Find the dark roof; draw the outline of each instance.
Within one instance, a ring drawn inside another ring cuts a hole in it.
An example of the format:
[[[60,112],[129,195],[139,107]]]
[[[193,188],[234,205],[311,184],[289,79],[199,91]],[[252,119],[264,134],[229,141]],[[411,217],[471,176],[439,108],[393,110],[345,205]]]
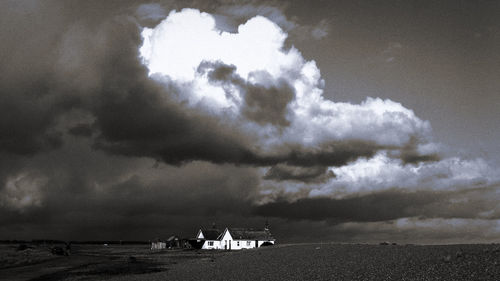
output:
[[[238,240],[275,240],[269,230],[262,229],[256,230],[256,229],[234,228],[228,228],[229,231],[233,239]]]
[[[209,240],[217,240],[218,236],[221,234],[220,230],[216,229],[201,229],[202,233],[203,233],[204,239]]]
[[[175,236],[171,236],[166,240],[168,241],[179,240],[179,237],[174,235]]]

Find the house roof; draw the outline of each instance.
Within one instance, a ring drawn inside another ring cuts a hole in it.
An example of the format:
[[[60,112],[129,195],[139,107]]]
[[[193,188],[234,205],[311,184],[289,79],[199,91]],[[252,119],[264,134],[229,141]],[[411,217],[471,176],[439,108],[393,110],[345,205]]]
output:
[[[172,235],[174,236],[171,236],[166,240],[170,242],[171,241],[175,240],[179,240],[178,236]]]
[[[262,229],[258,229],[236,228],[227,228],[231,235],[233,239],[238,240],[275,240],[269,230]]]
[[[205,240],[217,240],[219,235],[221,234],[220,230],[211,228],[213,229],[201,229],[202,232]]]

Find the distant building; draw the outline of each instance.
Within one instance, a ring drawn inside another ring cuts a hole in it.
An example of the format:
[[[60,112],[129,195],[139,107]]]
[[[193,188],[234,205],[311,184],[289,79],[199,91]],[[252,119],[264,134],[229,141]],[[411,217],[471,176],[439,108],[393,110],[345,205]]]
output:
[[[166,248],[166,242],[162,241],[158,239],[156,240],[151,242],[151,250],[161,250]]]
[[[275,244],[275,240],[271,234],[267,224],[264,229],[256,230],[257,229],[235,228],[230,228],[226,227],[221,233],[218,229],[200,229],[197,234],[195,241],[192,243],[195,248],[204,249],[214,249],[235,250],[255,248],[263,246],[273,245]]]
[[[179,237],[174,235],[175,236],[170,236],[166,241],[166,247],[169,248],[180,248],[181,246],[181,241]]]
[[[164,240],[160,239],[156,239],[151,242],[151,250],[159,250],[166,249],[179,248],[183,246],[182,244],[182,240],[177,236],[173,235],[168,238],[169,239]]]

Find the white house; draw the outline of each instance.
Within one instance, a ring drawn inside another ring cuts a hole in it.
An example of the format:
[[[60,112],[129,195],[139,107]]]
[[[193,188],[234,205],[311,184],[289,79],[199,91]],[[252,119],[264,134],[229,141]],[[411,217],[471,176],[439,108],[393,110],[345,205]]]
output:
[[[220,235],[220,231],[217,229],[214,228],[210,229],[200,229],[196,237],[197,242],[201,244],[202,242],[202,246],[201,249],[221,249],[220,244],[220,240],[218,240],[218,239]]]
[[[235,250],[255,248],[262,247],[260,246],[274,245],[275,241],[270,232],[267,226],[265,228],[260,230],[240,228],[230,228],[226,227],[222,233],[215,229],[200,229],[196,237],[197,242],[201,245],[201,249],[214,249]]]
[[[222,249],[233,250],[256,248],[260,247],[264,245],[274,245],[275,241],[270,232],[267,228],[263,230],[248,229],[242,228],[226,228],[220,237],[220,244]]]

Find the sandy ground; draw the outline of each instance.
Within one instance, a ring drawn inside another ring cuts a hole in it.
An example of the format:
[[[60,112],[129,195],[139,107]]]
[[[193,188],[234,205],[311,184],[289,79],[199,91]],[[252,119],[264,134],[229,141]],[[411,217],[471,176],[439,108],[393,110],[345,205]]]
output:
[[[73,246],[71,256],[53,256],[46,248],[40,247],[23,251],[16,251],[14,246],[0,248],[0,280],[500,280],[500,244],[480,245],[457,245],[435,246],[400,245],[306,244],[298,245],[279,245],[272,247],[248,250],[227,252],[223,251],[169,250],[152,252],[145,246]]]

